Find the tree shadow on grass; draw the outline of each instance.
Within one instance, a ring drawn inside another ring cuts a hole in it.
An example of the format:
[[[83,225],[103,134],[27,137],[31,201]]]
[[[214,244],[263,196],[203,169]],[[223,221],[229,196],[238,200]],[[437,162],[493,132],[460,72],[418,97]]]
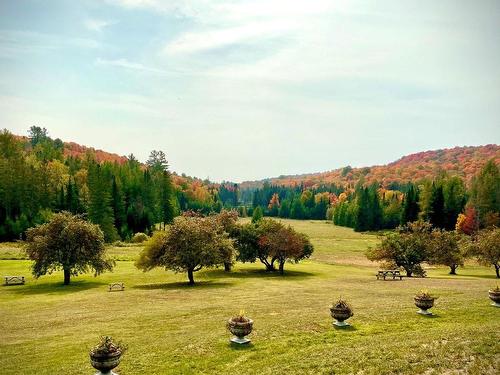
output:
[[[232,285],[232,283],[223,282],[207,281],[195,281],[195,285],[191,285],[186,282],[159,283],[134,285],[131,288],[147,290],[164,289],[164,290],[187,289],[192,289],[215,288],[219,288],[226,287]]]
[[[472,278],[488,279],[500,281],[500,279],[495,276],[494,270],[492,274],[469,274],[461,272],[456,275],[439,275],[428,277],[426,278],[433,279],[460,280],[464,280]]]
[[[64,285],[63,282],[41,283],[34,283],[36,284],[29,283],[22,285],[3,286],[4,290],[8,290],[21,295],[35,295],[39,294],[56,295],[63,295],[82,291],[105,286],[107,284],[99,281],[79,280],[74,280],[68,285]]]
[[[267,278],[294,279],[304,279],[310,277],[316,276],[317,274],[303,271],[289,270],[285,270],[284,275],[282,275],[277,271],[271,272],[264,269],[242,269],[234,271],[228,272],[221,269],[212,270],[206,271],[202,274],[208,277],[219,278],[236,278],[238,279],[263,277]]]

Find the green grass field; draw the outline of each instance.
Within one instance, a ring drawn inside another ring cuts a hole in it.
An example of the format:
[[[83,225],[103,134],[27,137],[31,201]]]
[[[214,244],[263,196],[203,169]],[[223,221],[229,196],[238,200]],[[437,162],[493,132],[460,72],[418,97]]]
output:
[[[309,234],[316,249],[313,258],[297,265],[287,264],[284,277],[264,272],[261,264],[237,264],[231,274],[220,270],[203,270],[195,274],[197,286],[186,286],[186,276],[158,269],[145,274],[135,269],[133,260],[142,248],[137,246],[110,248],[110,254],[119,259],[114,272],[95,277],[88,275],[73,278],[70,286],[63,286],[61,272],[34,280],[29,271],[30,262],[22,258],[21,249],[15,244],[3,244],[0,251],[0,275],[27,275],[27,285],[0,287],[0,374],[95,374],[89,363],[88,352],[100,335],[107,334],[128,343],[129,349],[117,370],[119,374],[342,374],[497,374],[500,370],[500,309],[491,306],[486,291],[497,283],[493,269],[471,265],[459,270],[457,276],[449,276],[446,268],[429,268],[427,278],[398,281],[377,281],[375,277],[376,266],[367,261],[363,254],[367,247],[375,245],[378,240],[375,235],[355,233],[349,229],[336,227],[329,223],[286,220],[299,230]],[[237,348],[229,344],[224,321],[242,309],[255,321],[251,345]],[[333,329],[328,306],[340,296],[349,300],[354,308],[350,329]],[[417,315],[412,296],[422,287],[439,296],[431,318]],[[107,292],[107,284],[121,280],[127,285],[124,292]]]

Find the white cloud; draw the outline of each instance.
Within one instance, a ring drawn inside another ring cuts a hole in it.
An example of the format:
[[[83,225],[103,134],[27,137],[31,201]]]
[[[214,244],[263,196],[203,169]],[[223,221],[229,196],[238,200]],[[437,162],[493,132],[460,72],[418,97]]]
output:
[[[139,73],[148,73],[160,76],[179,75],[188,75],[197,74],[187,70],[165,69],[160,69],[142,64],[143,63],[133,62],[123,58],[115,59],[109,59],[97,58],[94,63],[98,66],[103,66],[116,67],[130,70],[135,71]]]
[[[75,37],[70,37],[61,35],[29,31],[3,30],[0,33],[0,57],[8,58],[12,58],[20,55],[24,55],[36,53],[47,53],[45,52],[72,47],[87,49],[97,49],[103,47],[100,43],[92,39]]]
[[[217,30],[212,30],[205,32],[194,32],[186,33],[166,45],[164,51],[169,54],[190,53],[194,53],[218,48],[264,37],[270,38],[282,35],[294,27],[293,21],[284,21],[262,22],[249,23],[238,27],[233,27]]]
[[[96,65],[107,66],[112,66],[144,72],[162,74],[167,74],[168,72],[164,70],[154,68],[146,66],[140,63],[131,62],[126,59],[113,59],[111,60],[98,58],[95,62]]]
[[[84,22],[84,26],[89,30],[91,31],[100,32],[105,28],[111,25],[117,23],[114,21],[109,21],[97,19],[86,19]]]

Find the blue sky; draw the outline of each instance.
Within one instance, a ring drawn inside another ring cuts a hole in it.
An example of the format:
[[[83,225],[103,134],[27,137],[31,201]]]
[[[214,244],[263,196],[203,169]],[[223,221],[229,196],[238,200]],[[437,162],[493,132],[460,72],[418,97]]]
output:
[[[331,170],[345,165],[364,166],[387,163],[412,152],[456,146],[500,143],[500,1],[410,1],[202,1],[115,0],[101,1],[17,1],[0,1],[0,127],[24,135],[32,124],[46,127],[52,136],[122,154],[132,153],[144,161],[152,149],[165,150],[173,171],[203,178],[238,181],[290,174]]]

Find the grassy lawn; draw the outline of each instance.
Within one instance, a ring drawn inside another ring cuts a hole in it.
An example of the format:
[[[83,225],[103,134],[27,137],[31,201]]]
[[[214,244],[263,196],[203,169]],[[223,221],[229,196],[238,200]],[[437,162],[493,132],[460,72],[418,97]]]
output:
[[[95,278],[88,274],[73,279],[71,286],[62,286],[62,274],[58,273],[35,280],[29,274],[29,261],[21,259],[6,259],[19,252],[16,244],[4,244],[0,251],[0,275],[27,275],[27,285],[0,287],[0,366],[2,374],[93,374],[87,352],[101,334],[108,334],[127,342],[129,349],[117,371],[121,374],[186,374],[195,373],[218,374],[306,374],[310,373],[411,374],[497,374],[500,370],[500,310],[490,306],[486,290],[496,284],[493,269],[471,266],[459,270],[459,276],[448,276],[446,268],[431,268],[427,279],[405,279],[401,281],[377,281],[374,275],[377,267],[364,259],[363,251],[377,243],[377,237],[370,234],[359,234],[326,222],[288,221],[299,230],[309,234],[316,249],[313,259],[297,265],[287,264],[284,277],[264,272],[261,264],[237,264],[231,274],[220,270],[202,270],[194,275],[198,285],[191,287],[186,286],[186,276],[158,269],[148,273],[137,271],[132,261],[142,248],[137,246],[110,248],[110,254],[119,259],[115,271]],[[237,313],[242,307],[255,322],[251,346],[231,347],[225,325],[226,318]],[[340,296],[347,298],[354,307],[351,329],[333,329],[329,310],[330,303]],[[422,287],[441,297],[436,302],[434,318],[417,315],[412,297]],[[121,280],[127,285],[124,292],[107,293],[107,283]]]

